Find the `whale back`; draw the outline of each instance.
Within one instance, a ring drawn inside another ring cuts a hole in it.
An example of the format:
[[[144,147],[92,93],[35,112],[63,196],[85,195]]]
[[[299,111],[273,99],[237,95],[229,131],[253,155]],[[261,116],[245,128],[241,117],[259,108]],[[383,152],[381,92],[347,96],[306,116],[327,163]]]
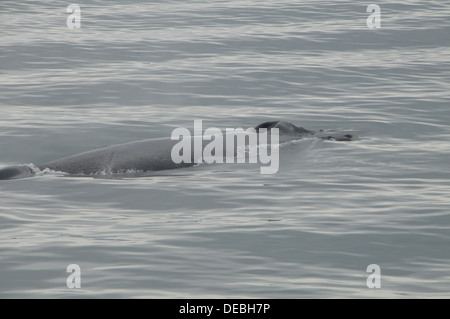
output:
[[[23,165],[18,165],[14,166],[6,167],[2,169],[0,169],[0,180],[15,179],[27,177],[30,177],[34,175],[30,167]]]
[[[195,165],[194,156],[202,155],[191,151],[189,163],[182,162],[176,164],[172,159],[172,152],[174,145],[179,142],[170,138],[158,138],[160,139],[145,140],[106,147],[81,153],[38,165],[35,169],[40,170],[50,169],[49,170],[78,175],[107,174],[123,173],[129,171],[154,171],[186,167]],[[298,127],[291,123],[284,121],[269,121],[258,125],[254,128],[258,134],[261,129],[267,129],[268,133],[274,128],[279,129],[279,138],[278,143],[282,143],[306,137],[314,137],[324,139],[340,141],[349,141],[355,139],[352,134],[330,130],[310,131],[302,127]],[[33,176],[35,171],[32,167],[25,165],[18,165],[0,169],[0,180],[11,179]],[[234,143],[235,135],[231,134],[234,149],[232,155],[236,156],[238,152],[238,145]],[[204,149],[206,144],[210,143],[210,139],[200,139]],[[229,155],[228,150],[224,150],[223,154]],[[190,143],[196,144],[192,136]],[[224,147],[228,145],[228,139],[227,143],[223,143]],[[229,139],[226,135],[224,138]]]
[[[46,168],[56,171],[60,171],[71,174],[85,174],[83,175],[101,174],[122,173],[128,170],[145,171],[155,171],[190,166],[195,165],[182,163],[178,164],[174,163],[171,158],[171,150],[173,146],[177,141],[173,141],[169,138],[161,138],[157,139],[145,140],[110,146],[92,150],[38,165],[41,170]]]

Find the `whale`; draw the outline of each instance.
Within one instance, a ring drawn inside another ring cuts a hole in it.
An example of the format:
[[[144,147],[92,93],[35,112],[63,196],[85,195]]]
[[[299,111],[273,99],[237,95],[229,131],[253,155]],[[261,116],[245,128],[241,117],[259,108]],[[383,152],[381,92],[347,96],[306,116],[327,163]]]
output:
[[[61,172],[71,176],[90,176],[103,175],[126,174],[130,172],[149,172],[191,167],[197,163],[193,150],[190,155],[190,161],[179,162],[173,161],[172,151],[179,140],[171,138],[158,138],[131,142],[99,148],[36,165],[26,164],[10,166],[0,169],[0,180],[16,179],[35,176],[37,172],[48,171]],[[351,134],[338,132],[331,130],[312,131],[285,121],[268,121],[253,127],[253,134],[257,134],[263,131],[270,133],[274,128],[278,128],[279,138],[279,144],[308,137],[339,141],[350,141],[355,137]],[[204,147],[209,140],[205,139],[201,142]],[[235,148],[234,155],[238,152]]]

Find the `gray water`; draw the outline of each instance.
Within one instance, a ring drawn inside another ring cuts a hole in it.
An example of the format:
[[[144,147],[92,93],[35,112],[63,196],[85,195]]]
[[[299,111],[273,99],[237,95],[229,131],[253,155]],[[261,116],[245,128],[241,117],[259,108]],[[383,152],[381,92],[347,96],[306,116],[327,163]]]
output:
[[[279,173],[261,176],[258,166],[247,164],[202,165],[141,177],[102,178],[74,177],[52,174],[0,182],[0,298],[54,298],[226,298],[446,298],[450,297],[450,142],[450,1],[408,1],[375,3],[381,6],[381,28],[369,29],[366,23],[368,4],[357,1],[233,1],[96,1],[81,2],[81,29],[67,28],[66,1],[0,1],[0,167],[17,164],[38,164],[98,147],[151,138],[168,137],[175,127],[192,128],[194,119],[202,119],[204,127],[249,128],[265,121],[286,120],[309,129],[340,129],[358,132],[358,140],[350,142],[327,141],[310,138],[282,146]],[[81,269],[81,288],[67,288],[68,264],[78,264]],[[381,272],[381,288],[368,289],[369,264],[378,264]]]

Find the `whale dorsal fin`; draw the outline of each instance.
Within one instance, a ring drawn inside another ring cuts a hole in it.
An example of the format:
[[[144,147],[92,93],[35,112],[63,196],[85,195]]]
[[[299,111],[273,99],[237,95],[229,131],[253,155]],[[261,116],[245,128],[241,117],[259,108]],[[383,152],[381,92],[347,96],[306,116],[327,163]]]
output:
[[[280,134],[293,135],[297,136],[298,135],[313,133],[314,132],[305,129],[301,127],[298,127],[289,122],[283,121],[272,121],[268,122],[265,122],[255,127],[255,128],[258,133],[260,128],[266,128],[269,130],[272,128],[278,128],[280,133]]]

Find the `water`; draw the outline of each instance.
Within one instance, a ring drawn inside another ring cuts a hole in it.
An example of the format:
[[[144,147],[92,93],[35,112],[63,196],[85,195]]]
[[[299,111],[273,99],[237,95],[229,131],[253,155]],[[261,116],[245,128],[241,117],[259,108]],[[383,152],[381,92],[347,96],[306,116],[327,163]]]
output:
[[[22,163],[40,163],[103,146],[144,139],[170,136],[174,127],[192,128],[194,119],[203,119],[203,127],[246,128],[271,120],[286,120],[309,129],[341,129],[359,131],[358,141],[338,142],[309,139],[283,146],[277,175],[259,175],[259,166],[244,164],[204,165],[138,178],[98,178],[66,177],[55,174],[0,182],[0,296],[4,298],[68,298],[73,297],[162,298],[311,298],[412,298],[421,297],[448,298],[450,294],[449,206],[450,178],[449,167],[450,1],[423,1],[381,2],[381,29],[368,29],[366,6],[358,1],[154,1],[97,1],[81,2],[81,29],[67,29],[66,1],[2,1],[0,5],[0,166]],[[81,269],[81,289],[66,287],[67,265],[78,264]],[[381,289],[369,289],[366,283],[370,263],[381,266]]]

